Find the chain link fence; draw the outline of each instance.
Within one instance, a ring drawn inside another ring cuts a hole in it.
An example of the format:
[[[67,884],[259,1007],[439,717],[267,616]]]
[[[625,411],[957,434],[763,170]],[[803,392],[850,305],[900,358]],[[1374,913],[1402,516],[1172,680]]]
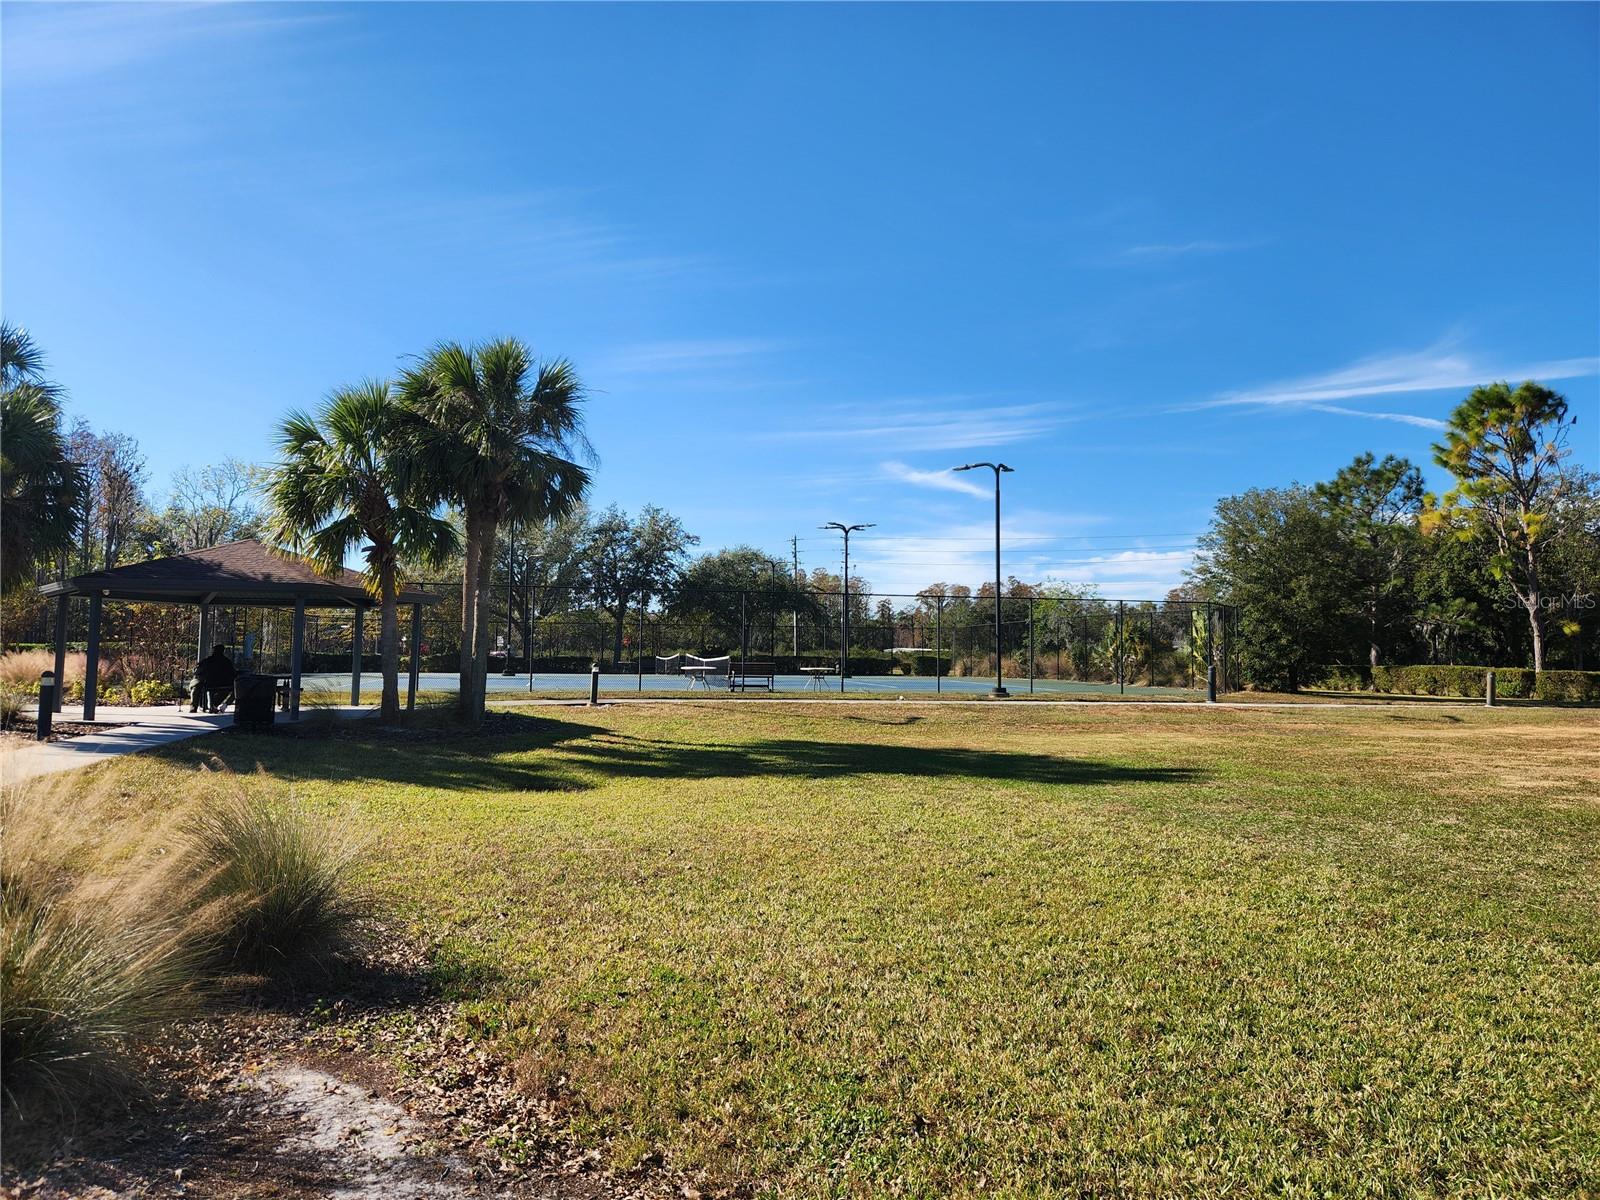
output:
[[[653,676],[673,668],[659,660],[684,655],[771,663],[779,677],[844,670],[848,680],[921,679],[920,690],[942,690],[945,680],[994,680],[998,655],[1004,679],[1034,684],[1069,683],[1101,689],[1205,689],[1207,665],[1215,665],[1219,689],[1236,690],[1240,684],[1236,650],[1237,609],[1213,602],[1117,600],[1048,595],[1002,597],[997,640],[993,597],[849,593],[805,592],[751,589],[700,593],[693,611],[673,611],[646,597],[601,608],[586,589],[495,584],[490,609],[491,675],[534,676],[542,687],[561,687],[565,676],[586,676],[596,663],[606,675]],[[109,601],[103,606],[102,645],[107,665],[127,676],[182,683],[202,653],[195,607]],[[289,669],[292,611],[286,608],[229,607],[212,606],[212,640],[222,642],[240,665],[272,673]],[[408,585],[439,597],[422,609],[421,638],[412,647],[410,613],[401,615],[402,663],[416,650],[424,676],[454,675],[459,665],[461,585],[453,580]],[[304,669],[307,674],[347,674],[352,666],[353,610],[315,610],[307,612]],[[5,631],[8,646],[52,643],[49,605]],[[363,625],[362,669],[379,669],[378,616],[370,609]],[[68,609],[67,641],[76,649],[86,640],[87,605],[73,602]],[[850,650],[847,663],[840,660],[847,627]]]

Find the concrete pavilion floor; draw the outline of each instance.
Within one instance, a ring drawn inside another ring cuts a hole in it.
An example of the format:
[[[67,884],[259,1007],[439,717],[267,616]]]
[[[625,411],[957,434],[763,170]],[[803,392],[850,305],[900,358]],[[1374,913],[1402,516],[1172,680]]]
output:
[[[233,724],[232,711],[220,714],[190,713],[186,706],[115,706],[99,705],[92,725],[105,728],[61,741],[0,748],[0,784],[9,786],[33,778],[86,767],[119,757],[211,733]],[[334,712],[340,719],[355,719],[375,714],[376,708],[341,706],[316,710],[320,713]],[[55,718],[58,723],[83,723],[81,705],[65,705]],[[284,724],[291,719],[280,711],[276,720]]]

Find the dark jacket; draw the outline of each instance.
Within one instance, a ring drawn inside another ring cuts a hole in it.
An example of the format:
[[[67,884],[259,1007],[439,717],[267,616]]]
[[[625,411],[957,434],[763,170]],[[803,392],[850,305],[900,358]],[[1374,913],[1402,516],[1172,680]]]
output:
[[[226,655],[214,653],[198,662],[195,674],[197,680],[201,686],[211,690],[220,690],[230,687],[236,678],[237,672],[232,662]]]

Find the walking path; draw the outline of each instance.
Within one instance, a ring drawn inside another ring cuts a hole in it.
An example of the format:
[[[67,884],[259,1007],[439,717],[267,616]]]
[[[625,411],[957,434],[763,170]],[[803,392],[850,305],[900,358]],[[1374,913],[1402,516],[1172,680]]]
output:
[[[215,731],[232,724],[233,714],[193,714],[176,706],[114,707],[101,705],[93,725],[104,725],[106,729],[63,740],[21,747],[0,749],[0,784],[10,785],[37,777],[86,767],[124,755],[159,747]],[[83,723],[81,706],[65,705],[55,719],[59,723]],[[343,706],[333,709],[342,720],[363,717],[376,711],[372,708]],[[287,721],[286,714],[279,713],[278,721]]]

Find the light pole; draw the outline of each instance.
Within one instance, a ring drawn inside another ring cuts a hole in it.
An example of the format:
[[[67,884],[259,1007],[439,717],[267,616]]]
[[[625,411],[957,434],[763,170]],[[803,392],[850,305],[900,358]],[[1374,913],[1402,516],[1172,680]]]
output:
[[[831,522],[818,528],[838,530],[843,534],[844,547],[842,589],[843,593],[841,617],[842,621],[841,640],[840,693],[845,693],[845,681],[848,671],[849,629],[849,578],[848,569],[849,537],[851,533],[874,527],[874,523],[856,524],[848,525],[837,522]]]
[[[994,640],[996,664],[996,683],[990,694],[998,699],[1009,695],[1003,684],[1003,667],[1001,637],[1001,615],[1000,611],[1002,592],[1001,557],[1001,493],[1000,478],[1003,473],[1012,473],[1013,469],[1002,463],[979,462],[968,464],[952,469],[958,473],[986,466],[994,471],[995,485],[995,581],[994,612]]]

